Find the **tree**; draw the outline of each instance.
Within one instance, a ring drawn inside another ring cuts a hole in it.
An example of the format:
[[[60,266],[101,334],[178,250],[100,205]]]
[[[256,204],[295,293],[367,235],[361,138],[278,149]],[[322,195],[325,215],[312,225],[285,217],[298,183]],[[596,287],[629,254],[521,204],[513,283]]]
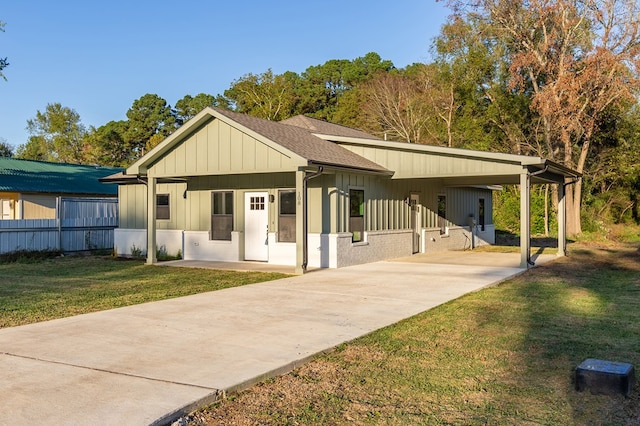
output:
[[[215,97],[211,95],[203,93],[200,93],[194,97],[190,95],[186,95],[175,104],[175,110],[177,121],[180,125],[192,118],[206,107],[211,106],[216,106],[225,108],[227,105],[225,100],[221,96]]]
[[[127,167],[134,159],[134,152],[125,139],[128,125],[127,121],[111,121],[106,124],[97,128],[91,128],[85,139],[85,143],[89,148],[87,156],[87,162],[106,166],[121,167]]]
[[[631,223],[640,221],[638,205],[640,198],[640,136],[640,111],[637,104],[624,111],[608,110],[599,124],[600,130],[593,140],[593,147],[596,155],[591,156],[586,167],[587,178],[585,184],[585,191],[583,203],[595,213],[585,219],[587,229],[595,228],[595,219],[611,223]]]
[[[3,71],[9,64],[7,59],[6,57],[4,58],[0,58],[0,77],[4,79],[5,81],[7,80],[5,75],[4,75]],[[0,32],[4,32],[5,23],[2,21],[0,21]]]
[[[143,155],[165,137],[172,133],[178,126],[176,119],[175,113],[164,99],[155,94],[147,94],[134,101],[132,106],[127,112],[128,123],[125,135],[125,141],[130,148],[133,154],[133,158],[137,158]]]
[[[74,110],[68,107],[64,107],[59,103],[47,104],[44,112],[37,111],[36,116],[27,121],[27,129],[30,134],[28,142],[18,148],[17,156],[23,158],[56,162],[77,163],[82,163],[85,157],[85,149],[83,141],[86,131],[85,126],[81,123],[79,114]]]
[[[364,85],[364,96],[366,100],[363,106],[363,113],[368,119],[370,129],[378,128],[377,133],[391,139],[417,143],[422,142],[427,122],[430,118],[433,111],[429,104],[427,95],[428,85],[427,80],[411,77],[401,73],[381,73]]]
[[[592,143],[602,116],[608,108],[634,101],[640,87],[640,24],[638,20],[638,3],[634,0],[531,0],[527,2],[516,2],[509,0],[476,0],[469,16],[482,21],[490,42],[502,45],[510,61],[510,87],[531,97],[531,107],[541,119],[541,129],[547,157],[583,173],[592,149]],[[581,232],[580,209],[583,183],[579,182],[567,187],[567,231],[571,236]],[[463,1],[454,0],[453,4],[456,11],[462,11]]]
[[[6,139],[2,138],[0,138],[0,157],[13,157],[13,147],[7,143]]]
[[[371,52],[362,57],[357,58],[352,61],[343,59],[339,60],[333,59],[320,65],[308,67],[301,75],[301,83],[295,87],[298,101],[295,114],[309,114],[317,118],[333,121],[334,116],[340,108],[342,97],[348,92],[358,85],[371,78],[381,71],[388,72],[395,68],[390,60],[383,60],[376,52]]]
[[[230,100],[236,111],[269,120],[278,121],[290,117],[296,103],[295,92],[295,87],[299,78],[297,74],[290,72],[275,76],[271,69],[267,71],[259,75],[249,73],[232,83],[232,87],[224,92],[225,97]]]

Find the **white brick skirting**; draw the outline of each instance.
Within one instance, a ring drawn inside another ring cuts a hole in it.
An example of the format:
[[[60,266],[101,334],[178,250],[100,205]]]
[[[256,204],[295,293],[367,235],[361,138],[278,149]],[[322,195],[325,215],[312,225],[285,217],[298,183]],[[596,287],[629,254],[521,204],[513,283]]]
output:
[[[233,231],[231,234],[231,241],[209,240],[209,231],[184,231],[184,260],[220,261],[232,262],[244,260],[243,245],[243,232]]]
[[[352,243],[352,233],[324,234],[308,234],[308,267],[335,268],[412,255],[412,230],[407,230],[393,231],[369,231],[364,233],[364,242]],[[276,241],[276,234],[269,234],[269,263],[275,264],[295,266],[296,254],[296,243],[282,243]]]
[[[127,257],[131,256],[133,250],[140,250],[140,254],[146,256],[147,250],[147,236],[145,229],[130,229],[116,228],[114,231],[114,250],[117,255]],[[156,240],[157,248],[163,248],[168,255],[174,256],[183,252],[182,241],[182,230],[157,230],[156,235]]]

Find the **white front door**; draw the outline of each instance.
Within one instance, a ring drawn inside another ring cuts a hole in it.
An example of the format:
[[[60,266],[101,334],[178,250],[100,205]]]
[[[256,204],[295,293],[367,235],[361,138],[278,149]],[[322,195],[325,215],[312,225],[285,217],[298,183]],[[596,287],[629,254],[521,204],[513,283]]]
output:
[[[413,254],[420,252],[420,237],[422,228],[419,204],[419,194],[411,194],[410,198],[411,214],[411,224],[413,231]]]
[[[244,232],[245,254],[245,260],[264,261],[268,260],[268,192],[247,192],[245,195],[245,221]]]

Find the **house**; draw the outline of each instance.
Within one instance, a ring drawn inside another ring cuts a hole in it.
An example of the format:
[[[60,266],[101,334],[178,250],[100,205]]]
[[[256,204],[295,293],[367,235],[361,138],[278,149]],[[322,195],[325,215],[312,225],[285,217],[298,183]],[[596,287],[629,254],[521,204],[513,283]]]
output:
[[[295,266],[298,273],[304,272],[308,266],[333,268],[438,250],[469,248],[476,245],[495,243],[495,231],[492,219],[492,190],[503,184],[520,184],[522,193],[522,225],[521,263],[524,268],[530,260],[529,193],[531,183],[544,182],[558,184],[561,206],[564,210],[564,184],[579,177],[578,173],[543,158],[384,141],[361,131],[302,116],[274,122],[215,108],[206,108],[122,173],[102,180],[119,184],[120,225],[115,234],[116,251],[123,256],[137,250],[147,252],[147,263],[155,263],[156,250],[145,250],[149,247],[163,247],[170,253],[181,252],[184,259],[223,261],[258,261]],[[562,209],[559,229],[559,254],[564,254],[565,230]]]
[[[56,250],[66,252],[113,248],[113,233],[118,223],[117,196],[117,185],[105,185],[100,182],[100,178],[122,170],[118,168],[76,165],[25,160],[10,158],[0,158],[0,254],[23,250],[35,251],[42,250]]]
[[[117,185],[103,185],[98,179],[122,170],[118,168],[56,163],[8,158],[0,158],[0,220],[39,219],[56,219],[56,209],[61,197],[100,198],[117,198]]]

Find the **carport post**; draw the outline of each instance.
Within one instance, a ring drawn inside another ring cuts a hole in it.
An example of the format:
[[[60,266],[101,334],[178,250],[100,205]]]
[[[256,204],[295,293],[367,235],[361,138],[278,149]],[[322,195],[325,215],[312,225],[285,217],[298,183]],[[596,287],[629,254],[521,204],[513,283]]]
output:
[[[528,169],[524,168],[520,175],[520,194],[521,198],[520,207],[520,217],[521,221],[520,228],[520,237],[521,259],[520,267],[525,269],[529,267],[530,251],[530,177]]]
[[[157,262],[156,257],[156,249],[155,251],[156,243],[156,190],[157,178],[148,175],[147,190],[147,253],[146,264],[154,264]]]
[[[303,204],[304,196],[303,198],[305,170],[298,170],[295,175],[296,189],[296,257],[295,274],[302,274],[305,272],[303,267],[304,259],[304,244],[303,240],[304,228],[305,228],[304,223],[305,218],[304,215],[306,208]]]
[[[566,256],[566,201],[565,182],[558,183],[558,247],[557,256],[559,257]]]

